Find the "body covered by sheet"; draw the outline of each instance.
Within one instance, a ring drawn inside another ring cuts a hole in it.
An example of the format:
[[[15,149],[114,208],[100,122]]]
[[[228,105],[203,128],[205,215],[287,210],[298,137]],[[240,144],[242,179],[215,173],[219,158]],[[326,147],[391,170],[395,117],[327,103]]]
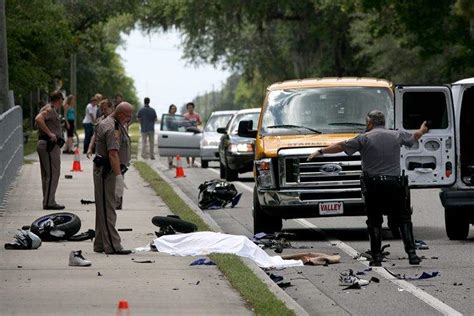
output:
[[[196,232],[193,233],[170,235],[163,236],[154,240],[154,244],[159,252],[167,253],[172,255],[187,256],[207,255],[213,253],[224,253],[233,254],[253,260],[259,267],[266,268],[280,268],[298,266],[303,266],[302,260],[285,260],[278,256],[270,256],[253,242],[245,236],[234,235],[211,232]]]

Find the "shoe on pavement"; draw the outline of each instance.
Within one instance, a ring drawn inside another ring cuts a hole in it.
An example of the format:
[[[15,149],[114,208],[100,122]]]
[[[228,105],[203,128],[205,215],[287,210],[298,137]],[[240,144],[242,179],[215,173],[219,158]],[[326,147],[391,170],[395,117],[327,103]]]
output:
[[[82,251],[80,250],[76,251],[71,251],[69,258],[69,266],[91,266],[92,263],[84,258],[82,255]]]
[[[64,205],[56,204],[55,205],[45,206],[43,206],[43,210],[60,210],[65,209],[65,206]]]
[[[342,286],[350,286],[356,284],[361,285],[359,286],[364,286],[369,284],[369,281],[362,279],[361,279],[354,275],[352,270],[350,268],[350,270],[340,273],[339,279],[341,287]]]

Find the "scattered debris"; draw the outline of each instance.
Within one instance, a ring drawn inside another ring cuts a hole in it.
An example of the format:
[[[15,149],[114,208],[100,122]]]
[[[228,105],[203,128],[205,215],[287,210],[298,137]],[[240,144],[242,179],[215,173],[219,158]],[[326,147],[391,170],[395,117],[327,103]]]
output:
[[[269,274],[267,272],[267,276],[268,274],[270,278],[270,279],[276,283],[277,283],[283,280],[285,278],[282,276],[276,275],[271,273]]]
[[[132,261],[136,263],[155,263],[155,261],[153,260],[136,260],[133,258],[132,257]]]
[[[292,243],[286,239],[296,235],[293,233],[281,232],[277,232],[273,234],[259,233],[255,234],[252,240],[254,242],[258,245],[263,249],[268,249],[266,248],[273,249],[277,253],[282,253],[284,248],[303,249],[309,248],[305,246],[296,247],[291,244]]]
[[[75,235],[71,237],[69,237],[68,241],[80,241],[89,240],[90,238],[91,242],[95,237],[95,232],[93,229],[89,229],[85,232],[81,233]]]
[[[133,231],[133,229],[131,228],[118,228],[117,230],[122,232],[129,231]]]
[[[18,266],[16,267],[20,269],[24,267],[20,265],[18,265]]]
[[[291,283],[292,282],[280,282],[276,284],[279,286],[279,287],[284,289],[285,288],[293,286]]]
[[[195,285],[199,285],[200,283],[200,281],[198,280]]]
[[[103,276],[100,272],[99,272],[97,272],[97,276],[100,276],[98,277]]]
[[[372,256],[371,251],[370,249],[362,253],[358,253],[353,259],[358,260],[366,260],[370,261],[372,260]],[[390,256],[390,252],[384,250],[390,247],[390,244],[385,244],[387,245],[383,245],[381,249],[382,254],[382,258],[385,259],[389,254]]]
[[[415,240],[415,246],[417,250],[425,250],[429,249],[428,245],[422,240]]]
[[[178,288],[173,288],[174,291],[175,289],[175,291],[180,289]]]
[[[354,289],[361,289],[361,285],[359,283],[355,283],[351,285],[346,287],[347,288],[343,288],[343,290]]]
[[[372,268],[370,267],[367,268],[363,270],[361,270],[355,273],[357,275],[365,275],[367,271],[368,272],[372,271]]]
[[[71,179],[74,177],[71,175],[65,175],[65,179]]]
[[[401,292],[406,291],[404,289],[400,288],[398,288],[398,291]]]
[[[364,286],[369,284],[369,281],[362,279],[358,278],[354,273],[352,269],[349,269],[349,270],[341,272],[339,276],[340,285],[343,286],[349,286],[349,287],[344,289],[356,289],[358,284],[360,290],[360,286]],[[355,287],[350,287],[352,286],[354,286]]]
[[[80,201],[82,205],[95,204],[95,201],[91,200],[81,199],[81,201]]]
[[[201,258],[197,259],[192,262],[191,262],[190,266],[199,265],[215,265],[215,263],[211,260],[207,258]]]
[[[369,282],[380,283],[380,279],[376,277],[371,277],[371,280],[370,278]]]
[[[422,274],[418,276],[416,273],[415,276],[407,276],[404,274],[398,274],[393,272],[386,268],[384,268],[387,272],[396,278],[402,280],[420,280],[433,278],[440,275],[441,274],[437,271],[431,272],[422,272]]]
[[[458,283],[456,282],[452,284],[455,286],[461,286],[464,284],[462,283]]]

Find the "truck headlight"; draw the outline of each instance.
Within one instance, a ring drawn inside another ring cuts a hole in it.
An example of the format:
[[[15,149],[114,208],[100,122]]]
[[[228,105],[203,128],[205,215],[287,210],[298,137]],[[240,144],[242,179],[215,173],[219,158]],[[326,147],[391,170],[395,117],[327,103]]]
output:
[[[230,152],[234,153],[241,152],[253,152],[253,148],[252,144],[230,144],[228,148]]]
[[[270,188],[275,187],[275,183],[273,174],[274,174],[273,170],[273,166],[272,162],[270,158],[263,158],[265,159],[256,160],[255,163],[257,174],[257,181],[261,188]]]

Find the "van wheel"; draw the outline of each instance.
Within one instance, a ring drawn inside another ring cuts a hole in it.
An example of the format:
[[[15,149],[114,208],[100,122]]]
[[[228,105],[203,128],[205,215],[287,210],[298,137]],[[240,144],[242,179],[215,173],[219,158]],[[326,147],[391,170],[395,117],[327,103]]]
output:
[[[226,164],[225,169],[225,180],[228,181],[236,181],[238,178],[238,172],[239,171],[235,170],[230,169]]]
[[[254,188],[253,199],[253,205],[254,235],[261,232],[268,233],[273,233],[281,231],[282,227],[282,219],[278,217],[275,217],[267,215],[262,208],[259,203],[257,195],[256,188]]]
[[[223,164],[221,163],[223,162],[219,162],[220,168],[220,177],[221,179],[225,179],[225,168]]]
[[[204,168],[208,168],[209,164],[210,163],[206,160],[201,160],[201,167]]]
[[[470,224],[467,217],[454,211],[449,209],[445,209],[445,222],[446,232],[449,239],[454,240],[465,240],[468,236],[469,232]]]

